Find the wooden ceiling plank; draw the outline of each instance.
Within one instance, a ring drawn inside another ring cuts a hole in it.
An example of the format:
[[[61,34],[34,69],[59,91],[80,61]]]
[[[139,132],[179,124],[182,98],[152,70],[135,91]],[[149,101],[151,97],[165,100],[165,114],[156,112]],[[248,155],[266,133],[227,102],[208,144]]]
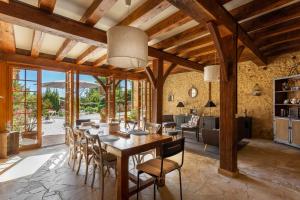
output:
[[[238,21],[240,21],[259,14],[265,12],[269,11],[280,6],[284,5],[293,1],[294,0],[272,0],[264,1],[258,0],[254,0],[247,3],[232,10],[230,12],[234,18]]]
[[[296,30],[300,29],[300,17],[298,18],[297,18],[278,24],[255,31],[251,33],[250,32],[250,36],[256,40],[259,39],[263,39],[275,36],[281,34]]]
[[[298,2],[277,10],[268,13],[244,22],[240,24],[245,31],[250,32],[275,25],[284,22],[300,17],[300,2]]]
[[[178,11],[165,19],[159,22],[153,26],[149,28],[146,32],[148,35],[150,40],[156,37],[161,34],[168,32],[186,23],[192,20],[191,17],[187,16],[187,15],[180,11]]]
[[[90,60],[90,57],[97,53],[101,50],[103,49],[95,46],[92,46],[90,47],[86,50],[77,58],[76,63],[78,64],[82,64],[88,60],[89,58]]]
[[[278,55],[282,53],[286,50],[297,48],[299,45],[300,47],[300,39],[296,39],[298,40],[289,41],[279,44],[273,46],[273,48],[269,49],[268,49],[263,53],[268,56]]]
[[[119,21],[118,25],[124,25],[128,26],[128,25],[136,27],[140,26],[143,23],[145,23],[172,5],[168,2],[163,0],[148,0],[136,9],[130,14],[126,17],[120,22]]]
[[[106,54],[102,56],[93,62],[93,66],[100,66],[104,64],[105,64],[105,62],[107,55]]]
[[[85,23],[91,26],[94,26],[104,15],[117,1],[118,0],[94,0],[90,7],[87,9],[85,13],[80,20],[80,22]]]
[[[12,24],[11,24],[4,22],[0,21],[0,52],[7,53],[15,53],[16,51],[15,39],[14,34],[14,30]]]
[[[164,49],[169,48],[174,46],[179,45],[186,42],[205,35],[209,33],[208,32],[205,26],[199,25],[195,26],[186,30],[171,37],[161,41],[151,46],[158,49]]]
[[[8,3],[10,4],[0,2],[0,20],[4,20],[12,23],[42,31],[47,32],[67,38],[87,43],[92,45],[106,48],[107,39],[106,36],[106,32],[83,24],[77,21],[69,19],[59,16],[55,14],[48,15],[38,9],[37,8],[20,3],[14,2]],[[190,69],[195,70],[202,70],[203,66],[198,63],[190,61],[162,51],[156,49],[152,47],[148,47],[149,56],[162,58],[173,63],[176,63]],[[29,15],[25,13],[32,13]]]
[[[42,33],[44,32],[34,30],[33,38],[32,42],[31,51],[31,56],[37,57],[38,56],[39,56],[41,46],[42,46],[43,41],[45,34],[46,33]],[[39,8],[49,13],[53,13],[54,8],[56,3],[56,0],[39,0],[38,3]]]
[[[190,0],[179,1],[175,0],[167,0],[172,4],[185,13],[190,16],[198,22],[201,23],[205,23],[213,20],[218,22],[218,24],[222,24],[229,30],[234,34],[238,34],[239,40],[253,52],[260,61],[260,65],[266,65],[267,60],[255,45],[251,38],[249,36],[234,19],[225,9],[224,7],[220,6],[217,2],[208,0],[196,0],[198,1]]]
[[[274,47],[274,45],[276,45],[287,42],[292,41],[299,39],[300,39],[300,29],[298,30],[297,30],[282,34],[271,37],[263,40],[259,40],[257,41],[257,45],[261,47],[259,48],[263,51],[270,49]]]
[[[90,26],[92,27],[93,26],[104,16],[105,12],[109,10],[116,2],[118,0],[94,0],[90,7],[87,9],[85,13],[80,20],[80,22],[85,23]],[[68,39],[66,39],[62,46],[60,48],[57,54],[56,60],[59,61],[63,60],[76,44],[76,42]]]

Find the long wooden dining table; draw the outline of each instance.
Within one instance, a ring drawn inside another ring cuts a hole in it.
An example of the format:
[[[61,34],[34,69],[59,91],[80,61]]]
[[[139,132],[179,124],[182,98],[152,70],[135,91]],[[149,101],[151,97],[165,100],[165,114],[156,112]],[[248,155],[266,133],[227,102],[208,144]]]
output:
[[[121,136],[117,133],[111,132],[110,135],[114,135],[119,137],[119,140],[107,142],[103,141],[103,143],[107,145],[107,150],[111,153],[117,156],[117,200],[128,200],[132,194],[136,194],[137,190],[136,187],[132,188],[129,188],[129,180],[134,181],[130,175],[128,164],[129,157],[152,149],[156,149],[157,157],[160,153],[160,144],[167,142],[172,141],[172,137],[159,134],[137,135],[129,135],[125,137]],[[146,188],[154,182],[147,182],[141,183],[140,189]]]

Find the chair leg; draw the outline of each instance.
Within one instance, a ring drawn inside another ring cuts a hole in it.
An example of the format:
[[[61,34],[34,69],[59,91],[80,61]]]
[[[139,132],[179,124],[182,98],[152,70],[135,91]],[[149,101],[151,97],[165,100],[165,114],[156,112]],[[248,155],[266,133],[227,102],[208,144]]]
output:
[[[88,171],[89,164],[92,158],[91,156],[90,160],[87,156],[86,159],[86,165],[85,178],[85,185],[87,183]]]
[[[138,172],[137,177],[137,200],[139,199],[139,186],[140,176],[140,172]]]
[[[180,190],[180,199],[182,200],[182,184],[181,175],[181,171],[179,168],[178,172],[179,170],[179,176]]]
[[[207,144],[205,144],[204,148],[204,152],[205,150],[206,152]]]
[[[76,159],[76,154],[74,150],[73,155],[73,164],[72,169],[74,172]]]
[[[97,165],[95,164],[94,163],[93,174],[93,175],[91,187],[95,186],[94,185],[95,175]]]
[[[101,174],[101,178],[99,177],[100,181],[101,180],[101,188],[102,186],[101,191],[101,200],[105,199],[104,198],[104,178],[105,176],[103,170],[103,165],[101,171],[100,169],[101,173],[100,171],[99,175],[100,176]]]
[[[154,190],[154,200],[156,200],[156,179],[154,179],[154,188],[153,186]]]
[[[83,155],[81,152],[80,156],[77,170],[76,174],[78,175],[80,170],[82,159]]]

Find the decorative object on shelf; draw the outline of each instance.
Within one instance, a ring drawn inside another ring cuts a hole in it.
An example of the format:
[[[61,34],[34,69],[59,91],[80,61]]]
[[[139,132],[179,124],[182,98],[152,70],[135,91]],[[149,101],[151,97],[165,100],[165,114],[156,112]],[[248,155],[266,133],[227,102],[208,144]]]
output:
[[[290,100],[289,99],[285,99],[283,103],[284,104],[289,104],[290,102]]]
[[[290,90],[290,88],[288,84],[288,82],[284,82],[283,84],[282,82],[282,90],[285,91]]]
[[[293,91],[297,91],[300,90],[300,86],[295,86],[291,87],[292,92]]]
[[[107,32],[107,58],[108,64],[122,68],[126,68],[130,69],[140,67],[145,67],[148,62],[148,35],[143,31],[141,29],[129,26],[117,26],[110,28]],[[129,7],[131,2],[127,0],[125,4]]]
[[[198,94],[198,89],[195,87],[193,86],[189,89],[188,94],[191,98],[196,98]]]
[[[262,91],[259,85],[257,84],[259,83],[256,83],[252,91],[252,95],[255,96],[261,96],[262,92]]]
[[[169,102],[173,102],[174,100],[174,94],[170,92],[168,96],[168,100]]]
[[[289,74],[289,76],[294,75],[300,74],[299,73],[298,68],[300,64],[300,62],[297,61],[297,57],[296,56],[292,56],[293,64],[290,69]]]
[[[182,114],[182,108],[184,108],[185,107],[183,102],[179,101],[181,102],[178,102],[177,106],[175,107],[180,108],[180,114]]]
[[[297,104],[298,100],[295,98],[293,98],[290,100],[291,104]]]
[[[287,114],[287,110],[285,109],[281,109],[280,111],[280,115],[281,117],[285,117],[289,114]]]

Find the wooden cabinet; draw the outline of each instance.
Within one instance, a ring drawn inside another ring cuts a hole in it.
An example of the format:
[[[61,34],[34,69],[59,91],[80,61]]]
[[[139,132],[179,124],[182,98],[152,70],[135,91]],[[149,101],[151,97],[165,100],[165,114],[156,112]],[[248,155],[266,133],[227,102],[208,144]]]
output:
[[[273,80],[273,114],[274,124],[273,128],[274,132],[274,141],[296,147],[300,148],[300,103],[294,100],[300,99],[300,75],[292,75],[292,76],[277,78]]]
[[[299,147],[300,149],[300,120],[288,118],[275,118],[274,123],[274,140],[277,142],[287,144],[295,147]]]
[[[299,146],[300,148],[300,120],[291,120],[291,143],[295,146]]]
[[[275,118],[274,127],[274,137],[275,141],[285,143],[289,143],[289,119],[287,118]]]

